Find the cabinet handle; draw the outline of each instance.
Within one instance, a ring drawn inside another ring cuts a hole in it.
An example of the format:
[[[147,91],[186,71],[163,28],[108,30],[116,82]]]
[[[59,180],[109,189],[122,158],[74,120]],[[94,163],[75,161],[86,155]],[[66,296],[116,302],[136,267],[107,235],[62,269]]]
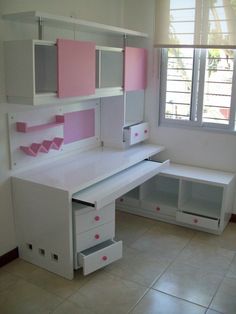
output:
[[[144,133],[147,134],[148,132],[147,128],[146,130],[145,128]]]
[[[193,221],[196,225],[198,223],[198,219],[194,219]]]
[[[96,221],[100,221],[100,216],[95,216],[94,220]]]
[[[122,198],[120,198],[120,202],[123,202],[125,200]]]
[[[160,211],[160,207],[157,206],[156,209],[156,211]]]
[[[100,235],[98,234],[97,234],[93,237],[97,240],[100,239]]]
[[[137,131],[135,134],[135,136],[136,138],[139,134]]]
[[[107,256],[103,256],[102,259],[104,261],[105,261],[109,258]]]

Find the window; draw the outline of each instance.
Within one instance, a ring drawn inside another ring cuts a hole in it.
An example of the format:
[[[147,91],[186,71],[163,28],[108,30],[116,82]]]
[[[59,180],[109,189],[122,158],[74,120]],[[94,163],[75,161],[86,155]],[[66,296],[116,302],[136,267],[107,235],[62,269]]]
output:
[[[183,125],[192,125],[220,129],[235,130],[235,104],[233,92],[235,88],[234,71],[235,73],[235,51],[231,49],[207,49],[185,48],[162,48],[161,77],[161,93],[160,100],[161,112],[160,119],[161,123],[168,122]]]

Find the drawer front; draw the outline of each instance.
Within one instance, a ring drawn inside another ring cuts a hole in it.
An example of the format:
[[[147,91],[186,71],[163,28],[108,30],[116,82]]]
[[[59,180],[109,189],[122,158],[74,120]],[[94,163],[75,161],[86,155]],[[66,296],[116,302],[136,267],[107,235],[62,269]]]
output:
[[[89,250],[80,253],[79,256],[79,263],[83,268],[83,274],[86,275],[91,273],[117,260],[121,258],[122,258],[122,241],[117,242],[113,241],[108,241],[108,243],[104,246],[98,247],[100,246],[98,246]]]
[[[218,230],[218,220],[214,220],[212,219],[199,216],[191,214],[185,213],[178,211],[177,210],[176,216],[176,220],[180,222],[188,224],[193,226],[200,227],[213,230]]]
[[[132,126],[128,127],[130,128],[124,130],[125,142],[126,142],[130,145],[133,145],[140,142],[145,140],[148,139],[149,135],[149,128],[148,123],[142,123]]]
[[[165,205],[160,204],[153,202],[147,202],[149,201],[142,200],[141,203],[141,208],[145,209],[146,210],[150,211],[154,213],[158,216],[159,214],[163,216],[164,215],[171,216],[175,217],[176,213],[176,209]]]
[[[111,222],[103,225],[83,233],[76,234],[75,240],[76,244],[76,252],[80,252],[86,249],[94,246],[107,240],[112,239],[114,238],[115,232],[115,222],[114,220]]]
[[[115,218],[115,203],[113,202],[104,207],[98,211],[93,208],[85,206],[84,205],[84,209],[82,208],[78,210],[74,211],[75,230],[76,234],[84,232],[97,227],[104,224],[114,220]]]

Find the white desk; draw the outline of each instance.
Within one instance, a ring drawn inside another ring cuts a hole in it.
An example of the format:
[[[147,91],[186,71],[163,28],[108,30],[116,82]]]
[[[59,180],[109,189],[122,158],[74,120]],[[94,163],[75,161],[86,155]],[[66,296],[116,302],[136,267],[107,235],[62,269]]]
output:
[[[31,170],[23,172],[13,177],[13,193],[16,228],[20,257],[30,262],[70,279],[73,278],[74,263],[73,258],[74,253],[73,242],[73,228],[72,201],[73,195],[77,195],[76,199],[83,200],[83,196],[87,202],[99,209],[123,194],[154,176],[166,165],[145,160],[165,149],[158,145],[143,144],[132,147],[128,150],[119,150],[103,148],[99,148],[83,152]],[[108,184],[104,183],[105,179],[110,180]],[[98,181],[102,184],[100,191]],[[76,194],[82,190],[81,195]]]

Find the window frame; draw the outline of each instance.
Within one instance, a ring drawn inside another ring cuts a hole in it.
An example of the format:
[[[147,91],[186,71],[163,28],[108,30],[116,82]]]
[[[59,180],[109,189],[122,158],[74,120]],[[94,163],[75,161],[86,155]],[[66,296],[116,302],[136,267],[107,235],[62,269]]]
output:
[[[231,132],[236,133],[236,62],[236,49],[234,49],[234,61],[231,94],[230,109],[229,124],[203,122],[203,109],[204,91],[205,77],[206,57],[207,49],[194,48],[193,65],[192,86],[191,93],[190,116],[190,120],[182,120],[165,118],[166,103],[167,75],[168,55],[168,48],[161,48],[159,58],[160,58],[159,67],[159,75],[160,73],[159,82],[160,91],[159,98],[159,126],[168,126],[172,127],[174,126],[194,128],[208,130],[227,132]],[[197,117],[195,121],[194,118],[197,111]],[[199,66],[199,71],[194,70]],[[181,46],[178,48],[187,48]],[[220,46],[219,49],[223,49]]]

